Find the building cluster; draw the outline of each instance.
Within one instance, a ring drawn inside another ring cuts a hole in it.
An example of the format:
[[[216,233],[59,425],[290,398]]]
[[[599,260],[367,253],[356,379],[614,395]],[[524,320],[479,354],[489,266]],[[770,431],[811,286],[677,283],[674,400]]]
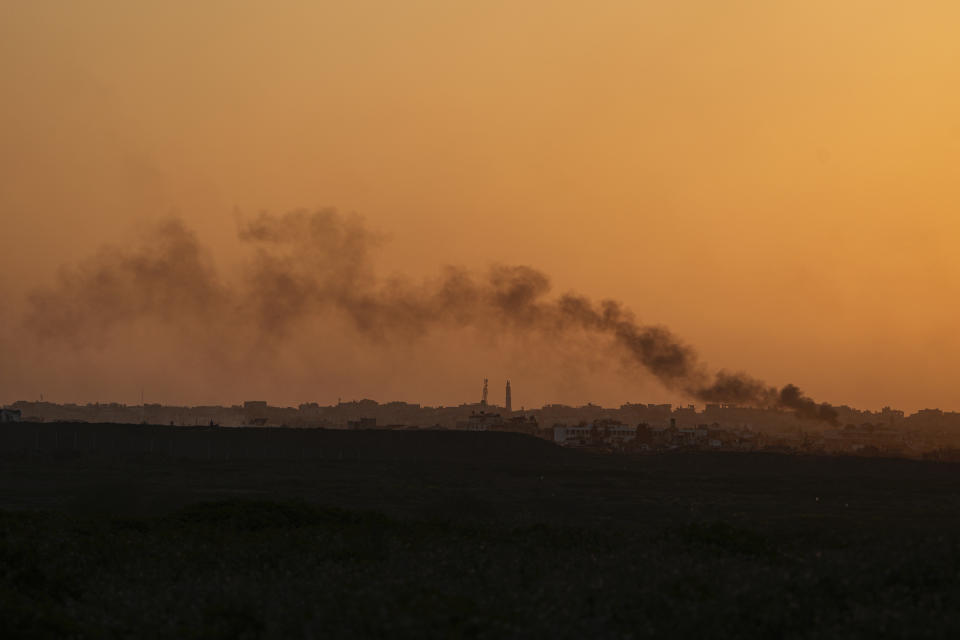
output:
[[[731,429],[717,424],[688,427],[678,427],[673,418],[668,425],[651,425],[644,423],[634,426],[627,425],[615,420],[597,420],[590,424],[583,423],[576,425],[555,425],[552,430],[553,441],[562,446],[606,450],[641,451],[657,451],[694,448],[724,450],[749,450],[757,447],[757,434],[745,428]]]
[[[791,412],[742,407],[726,404],[708,404],[704,407],[630,403],[613,408],[590,404],[577,407],[550,403],[538,409],[513,412],[510,382],[505,383],[504,407],[489,403],[488,385],[485,379],[479,403],[432,407],[403,402],[379,403],[371,399],[342,402],[327,406],[307,402],[296,407],[277,407],[257,399],[230,406],[166,406],[158,404],[125,405],[116,403],[66,404],[20,401],[0,410],[0,422],[20,421],[103,422],[238,427],[242,426],[345,429],[442,429],[521,432],[549,440],[561,446],[608,451],[662,451],[680,449],[728,450],[773,450],[870,455],[960,457],[960,413],[926,409],[908,416],[888,407],[874,413],[839,406],[837,424],[801,419]]]
[[[777,431],[759,424],[748,426],[730,426],[717,423],[678,427],[674,419],[667,425],[650,425],[643,423],[633,426],[610,420],[598,420],[588,424],[567,425],[557,424],[551,429],[552,440],[561,446],[606,451],[653,452],[675,450],[753,451],[773,451],[818,454],[844,454],[898,457],[931,457],[960,459],[960,424],[948,432],[931,432],[927,430],[898,428],[880,424],[848,425],[838,428]]]
[[[472,412],[468,418],[457,422],[456,428],[461,430],[476,431],[507,431],[525,433],[540,436],[539,424],[533,415],[514,415],[506,417],[498,413],[482,411]]]

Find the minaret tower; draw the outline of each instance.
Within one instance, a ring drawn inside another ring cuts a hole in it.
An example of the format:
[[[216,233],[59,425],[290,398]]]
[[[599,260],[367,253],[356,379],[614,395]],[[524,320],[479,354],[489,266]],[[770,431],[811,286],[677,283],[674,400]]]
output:
[[[506,381],[505,396],[505,410],[508,415],[512,412],[512,405],[511,390],[510,381],[508,380]]]
[[[488,396],[488,379],[484,377],[483,384],[482,395],[481,406],[484,410],[487,406]]]

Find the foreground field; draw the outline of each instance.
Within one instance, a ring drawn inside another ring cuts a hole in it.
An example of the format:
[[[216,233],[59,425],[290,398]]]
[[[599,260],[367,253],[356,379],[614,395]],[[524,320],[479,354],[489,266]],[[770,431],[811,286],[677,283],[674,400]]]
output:
[[[231,460],[82,452],[7,452],[0,463],[0,632],[5,637],[359,637],[949,637],[960,633],[960,501],[958,466],[897,460],[803,458],[767,455],[676,455],[633,458],[579,455],[508,434],[413,434],[386,447],[371,432],[339,442],[357,455]]]

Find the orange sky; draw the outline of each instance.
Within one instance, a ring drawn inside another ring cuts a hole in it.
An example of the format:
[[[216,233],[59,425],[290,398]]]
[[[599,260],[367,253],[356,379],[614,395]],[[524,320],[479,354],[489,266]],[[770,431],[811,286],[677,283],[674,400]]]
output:
[[[389,238],[378,260],[380,272],[427,276],[448,263],[481,269],[492,263],[530,264],[551,274],[556,290],[621,299],[646,322],[667,324],[714,366],[747,371],[776,385],[794,381],[817,399],[856,406],[960,409],[958,313],[960,309],[960,84],[960,6],[955,2],[850,1],[506,2],[300,2],[63,0],[0,5],[0,233],[0,284],[10,302],[0,320],[19,354],[0,363],[0,399],[137,402],[141,386],[158,402],[230,402],[261,396],[280,403],[364,397],[448,404],[475,399],[482,378],[513,378],[515,404],[678,400],[653,383],[591,361],[577,374],[555,375],[557,356],[524,357],[525,343],[480,336],[440,336],[385,354],[345,333],[318,330],[307,347],[311,364],[224,377],[181,371],[183,360],[154,357],[150,337],[133,329],[104,350],[75,354],[31,353],[15,337],[21,294],[54,282],[57,267],[96,252],[103,243],[126,243],[150,222],[174,212],[196,230],[225,268],[238,260],[236,216],[326,206],[357,212]]]

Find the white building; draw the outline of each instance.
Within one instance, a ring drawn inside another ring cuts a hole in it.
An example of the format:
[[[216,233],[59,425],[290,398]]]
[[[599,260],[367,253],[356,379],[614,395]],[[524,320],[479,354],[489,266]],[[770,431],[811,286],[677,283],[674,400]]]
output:
[[[619,445],[637,438],[637,428],[628,425],[605,423],[591,425],[579,425],[575,426],[555,425],[553,430],[555,443],[567,446],[574,446],[592,444],[599,440],[605,444]]]
[[[611,443],[624,443],[636,438],[637,434],[637,428],[626,425],[611,425],[606,427],[605,432],[605,441]]]
[[[593,432],[593,427],[585,425],[569,426],[563,425],[555,425],[553,429],[555,443],[562,445],[573,446],[580,444],[587,444],[591,440]]]

